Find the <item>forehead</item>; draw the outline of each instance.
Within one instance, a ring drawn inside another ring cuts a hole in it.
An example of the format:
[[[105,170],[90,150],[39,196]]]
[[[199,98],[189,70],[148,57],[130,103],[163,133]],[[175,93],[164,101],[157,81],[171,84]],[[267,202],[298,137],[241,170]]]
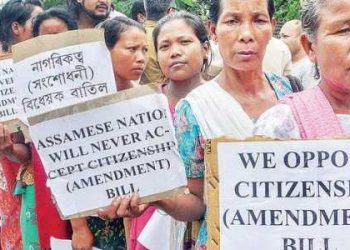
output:
[[[259,13],[263,12],[268,14],[268,1],[266,0],[221,0],[221,4],[220,8],[221,12],[221,15],[229,12],[240,13],[248,12],[252,13],[259,12]]]
[[[125,42],[147,42],[145,32],[136,27],[131,27],[129,26],[125,31],[120,34],[119,42],[120,41]]]
[[[163,26],[160,31],[158,39],[160,40],[161,39],[165,37],[174,36],[179,37],[177,36],[191,35],[195,35],[195,33],[192,27],[192,26],[182,19],[174,19],[176,20],[172,20],[163,25]]]
[[[301,32],[301,26],[300,26],[294,22],[292,23],[293,22],[289,22],[282,26],[282,27],[280,32],[284,34],[295,34],[299,33],[300,30]]]
[[[319,29],[326,29],[326,30],[331,28],[334,26],[342,25],[342,24],[350,22],[350,1],[348,0],[332,0],[331,3],[325,4],[319,11]]]

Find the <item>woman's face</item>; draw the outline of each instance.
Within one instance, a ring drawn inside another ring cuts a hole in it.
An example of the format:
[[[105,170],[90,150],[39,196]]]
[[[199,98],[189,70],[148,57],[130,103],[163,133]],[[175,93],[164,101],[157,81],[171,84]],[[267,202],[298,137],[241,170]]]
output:
[[[31,38],[32,38],[32,30],[33,18],[34,18],[39,14],[43,12],[43,10],[41,7],[35,6],[33,10],[30,18],[28,19],[24,25],[19,25],[17,32],[17,36],[16,42],[22,42]]]
[[[182,81],[187,80],[199,75],[203,66],[203,62],[207,55],[208,50],[206,46],[203,46],[197,37],[192,27],[185,22],[184,20],[178,19],[165,24],[161,29],[158,38],[158,59],[161,70],[166,77],[174,81]]]
[[[211,30],[219,45],[220,52],[224,62],[229,67],[241,71],[249,71],[263,68],[262,67],[262,62],[265,52],[266,47],[272,35],[272,26],[268,12],[268,4],[266,0],[221,0],[221,13],[217,23]]]
[[[312,44],[311,59],[319,65],[320,69],[322,82],[325,82],[342,91],[350,92],[350,0],[333,0],[326,6],[319,11],[320,19],[315,42]]]
[[[61,33],[69,30],[65,22],[60,19],[56,18],[51,18],[42,22],[39,29],[39,37],[40,35],[55,34]]]
[[[146,35],[143,31],[139,29],[134,27],[130,27],[125,31],[121,33],[120,38],[116,43],[110,51],[111,54],[115,77],[124,80],[138,80],[144,71],[147,60],[147,42]]]

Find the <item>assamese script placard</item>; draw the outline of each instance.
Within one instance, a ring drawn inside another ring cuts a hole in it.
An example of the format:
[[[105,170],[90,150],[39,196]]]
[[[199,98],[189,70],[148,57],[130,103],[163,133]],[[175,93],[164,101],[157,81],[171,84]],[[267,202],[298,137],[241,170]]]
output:
[[[237,141],[226,139],[217,139],[208,144],[206,158],[208,165],[207,171],[208,213],[209,249],[228,249],[251,250],[261,249],[278,250],[299,250],[303,249],[312,250],[346,250],[350,249],[350,139],[328,140],[284,141]]]
[[[63,217],[67,218],[94,213],[96,209],[109,205],[114,198],[138,192],[144,202],[149,202],[168,196],[167,192],[186,186],[187,182],[183,165],[178,153],[172,120],[166,97],[149,86],[145,86],[69,107],[29,119],[32,138],[43,164],[48,177],[47,184],[51,189]]]
[[[17,118],[17,113],[15,108],[16,102],[16,97],[14,87],[13,72],[14,74],[13,60],[10,55],[0,58],[0,94],[1,98],[0,99],[0,122],[3,122]]]
[[[23,119],[59,108],[85,101],[116,92],[116,86],[110,54],[105,44],[102,30],[75,30],[53,35],[41,36],[13,46],[13,54],[15,70],[14,78],[17,101],[16,103],[19,115]]]

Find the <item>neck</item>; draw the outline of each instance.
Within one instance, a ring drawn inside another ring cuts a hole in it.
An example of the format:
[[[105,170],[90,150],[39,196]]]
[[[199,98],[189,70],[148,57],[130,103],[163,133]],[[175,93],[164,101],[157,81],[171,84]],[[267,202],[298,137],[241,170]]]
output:
[[[201,74],[200,73],[189,79],[187,79],[183,81],[170,81],[167,87],[166,95],[168,96],[170,104],[175,105],[179,100],[183,98],[193,89],[199,86],[202,82]]]
[[[130,80],[127,80],[117,76],[115,76],[116,86],[118,91],[120,91],[128,89],[133,87],[133,85]]]
[[[303,49],[300,49],[302,50],[298,50],[300,51],[296,53],[292,58],[292,63],[295,63],[303,59],[307,56]]]
[[[333,109],[336,114],[350,114],[350,90],[345,90],[341,88],[337,87],[333,84],[331,83],[326,83],[323,79],[319,85],[327,99],[331,105]]]
[[[263,72],[261,68],[257,70],[249,71],[240,71],[224,66],[223,70],[219,76],[219,84],[225,89],[229,92],[239,94],[243,94],[254,95],[261,91],[265,84],[266,79]]]
[[[84,13],[80,13],[78,20],[78,27],[79,29],[83,29],[94,28],[96,26],[96,22],[91,18]]]

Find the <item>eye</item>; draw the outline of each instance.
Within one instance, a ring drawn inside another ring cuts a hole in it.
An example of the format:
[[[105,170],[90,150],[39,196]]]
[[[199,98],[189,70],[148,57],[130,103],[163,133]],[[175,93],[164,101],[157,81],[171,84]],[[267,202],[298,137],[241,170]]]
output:
[[[230,25],[234,25],[238,23],[239,21],[237,19],[231,18],[233,19],[228,19],[224,21],[224,24]]]
[[[163,44],[159,46],[159,50],[163,50],[163,51],[168,49],[169,47],[169,45],[167,44]]]
[[[350,33],[350,28],[348,27],[349,28],[344,28],[338,31],[337,33],[340,34],[346,34]]]
[[[143,47],[143,52],[146,53],[148,52],[148,48],[146,46],[144,49]]]
[[[258,24],[265,24],[269,21],[263,18],[258,18],[254,21]]]
[[[134,52],[138,49],[135,47],[128,47],[127,49],[131,52]]]
[[[191,40],[181,40],[181,44],[183,45],[187,45],[191,43]]]

